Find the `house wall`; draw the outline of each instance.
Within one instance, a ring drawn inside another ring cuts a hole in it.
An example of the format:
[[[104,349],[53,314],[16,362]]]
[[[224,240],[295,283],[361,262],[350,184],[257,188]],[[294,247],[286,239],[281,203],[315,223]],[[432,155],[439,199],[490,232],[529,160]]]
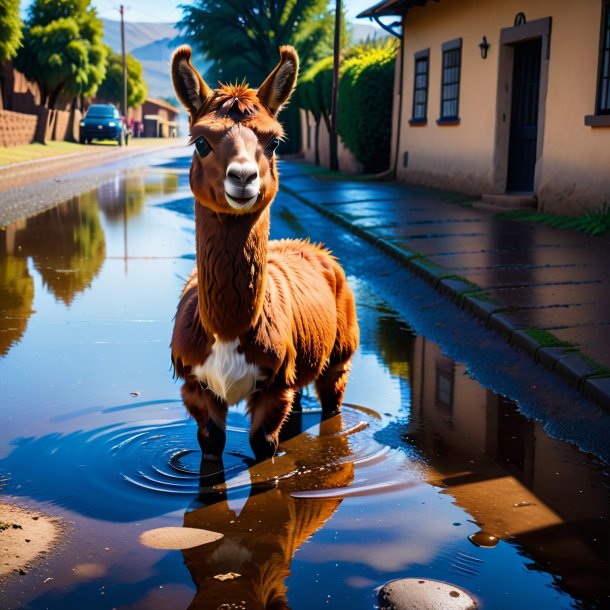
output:
[[[538,156],[534,186],[541,208],[550,212],[580,212],[583,206],[597,206],[610,197],[610,174],[607,161],[610,156],[610,128],[592,128],[584,125],[584,116],[593,113],[595,103],[601,11],[601,0],[583,0],[577,3],[548,0],[530,0],[525,4],[512,0],[485,2],[478,0],[444,0],[409,10],[404,22],[405,44],[404,89],[397,172],[399,179],[476,195],[503,192],[505,188],[510,112],[505,111],[510,95],[512,72],[512,47],[500,44],[500,31],[513,26],[516,13],[524,11],[528,22],[552,16],[549,62],[543,45]],[[460,122],[456,125],[438,125],[436,121],[440,115],[442,43],[462,37],[462,53],[459,110]],[[412,117],[414,53],[430,48],[427,121],[425,125],[411,126],[408,121]],[[487,59],[481,59],[479,45],[484,34],[490,44]]]
[[[311,163],[315,163],[315,119],[311,113],[307,113],[301,109],[300,114],[301,118],[302,148],[305,159]],[[362,173],[363,169],[362,164],[357,160],[355,156],[344,144],[340,136],[338,138],[338,148],[337,152],[340,171],[349,174],[355,174]],[[330,137],[324,121],[321,121],[319,132],[319,143],[318,145],[320,166],[326,167],[330,167]]]

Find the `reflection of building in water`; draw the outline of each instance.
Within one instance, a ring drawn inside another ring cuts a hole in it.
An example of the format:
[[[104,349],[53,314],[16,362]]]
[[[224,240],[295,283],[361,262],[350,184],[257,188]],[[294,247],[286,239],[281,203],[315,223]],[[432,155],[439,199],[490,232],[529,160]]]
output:
[[[483,531],[496,537],[515,540],[536,562],[536,566],[559,576],[564,589],[580,598],[610,594],[610,585],[607,578],[609,564],[607,551],[610,540],[606,519],[609,515],[610,499],[601,475],[588,457],[569,445],[551,439],[544,433],[542,424],[527,419],[518,413],[515,403],[482,388],[465,374],[464,367],[442,355],[437,345],[417,336],[414,354],[412,419],[407,432],[408,437],[425,455],[430,465],[428,476],[430,482],[443,486],[476,521]]]
[[[341,429],[341,415],[321,424],[320,436],[302,434],[280,445],[285,455],[254,465],[249,472],[252,485],[250,496],[239,514],[229,507],[223,487],[202,489],[199,500],[204,506],[185,514],[184,525],[223,533],[225,538],[213,543],[183,551],[185,562],[197,587],[197,592],[190,608],[200,610],[226,607],[262,610],[288,608],[285,580],[290,574],[290,564],[295,551],[331,517],[342,500],[334,498],[307,499],[291,497],[290,492],[298,490],[346,487],[353,481],[353,464],[346,460],[350,453],[347,437],[338,433]],[[214,577],[234,572],[241,576],[223,581]],[[298,471],[297,475],[285,476]]]

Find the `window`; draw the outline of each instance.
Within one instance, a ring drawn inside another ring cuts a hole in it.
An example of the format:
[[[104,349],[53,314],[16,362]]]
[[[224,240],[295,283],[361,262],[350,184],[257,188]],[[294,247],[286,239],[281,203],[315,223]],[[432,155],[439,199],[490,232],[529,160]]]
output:
[[[459,95],[461,64],[461,55],[462,39],[460,38],[443,44],[442,49],[443,56],[442,65],[441,113],[439,123],[455,122],[459,120]]]
[[[610,114],[610,0],[605,0],[602,4],[602,23],[600,41],[600,51],[599,72],[597,92],[596,110],[596,114]]]
[[[595,114],[587,115],[584,118],[585,125],[592,127],[610,127],[610,0],[602,0],[601,5],[601,20],[598,69],[597,88],[595,103]]]
[[[415,53],[414,82],[413,104],[412,117],[410,124],[425,124],[427,119],[428,84],[429,76],[429,49]]]

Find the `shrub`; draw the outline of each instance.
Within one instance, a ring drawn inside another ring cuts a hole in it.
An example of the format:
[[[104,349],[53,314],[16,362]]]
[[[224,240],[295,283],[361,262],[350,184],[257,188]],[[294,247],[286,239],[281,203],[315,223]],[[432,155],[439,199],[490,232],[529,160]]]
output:
[[[338,129],[344,143],[363,165],[366,172],[379,172],[389,167],[394,70],[397,46],[393,39],[380,44],[366,44],[351,50],[349,57],[344,61],[341,72],[339,88],[339,114]]]

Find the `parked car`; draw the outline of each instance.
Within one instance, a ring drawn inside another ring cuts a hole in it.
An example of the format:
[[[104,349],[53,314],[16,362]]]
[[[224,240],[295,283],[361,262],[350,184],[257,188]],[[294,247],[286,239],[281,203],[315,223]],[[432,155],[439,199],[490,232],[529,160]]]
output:
[[[119,112],[115,107],[109,104],[94,104],[88,109],[86,114],[80,122],[80,143],[85,144],[95,140],[116,140],[118,145],[122,146],[127,143],[127,137],[125,125]]]

